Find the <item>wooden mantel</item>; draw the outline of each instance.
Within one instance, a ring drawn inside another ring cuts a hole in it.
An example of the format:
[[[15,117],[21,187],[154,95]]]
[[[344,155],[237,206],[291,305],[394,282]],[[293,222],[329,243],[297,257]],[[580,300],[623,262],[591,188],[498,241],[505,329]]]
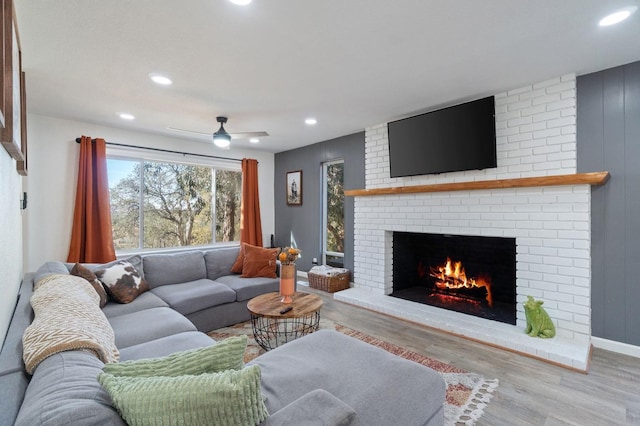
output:
[[[506,179],[463,182],[410,186],[377,188],[373,189],[366,189],[344,190],[345,196],[366,196],[421,193],[472,190],[532,187],[570,185],[580,185],[584,184],[593,185],[602,185],[607,181],[610,175],[608,171],[537,177]]]

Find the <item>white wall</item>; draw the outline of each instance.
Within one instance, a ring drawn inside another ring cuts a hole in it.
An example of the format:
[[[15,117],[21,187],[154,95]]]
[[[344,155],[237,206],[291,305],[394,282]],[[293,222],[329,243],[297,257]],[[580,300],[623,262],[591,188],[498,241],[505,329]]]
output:
[[[75,195],[79,145],[74,141],[78,137],[84,135],[94,138],[103,138],[111,142],[236,158],[253,158],[259,161],[259,185],[263,235],[263,241],[268,242],[270,234],[275,233],[274,204],[274,154],[252,150],[220,150],[205,142],[199,142],[142,133],[75,121],[65,120],[42,115],[30,114],[28,118],[29,150],[29,201],[26,243],[26,271],[33,271],[47,260],[65,260],[68,253]]]
[[[4,339],[11,319],[23,273],[23,250],[22,215],[20,207],[20,202],[22,191],[22,177],[16,172],[16,163],[4,149],[0,147],[0,296],[0,347]]]

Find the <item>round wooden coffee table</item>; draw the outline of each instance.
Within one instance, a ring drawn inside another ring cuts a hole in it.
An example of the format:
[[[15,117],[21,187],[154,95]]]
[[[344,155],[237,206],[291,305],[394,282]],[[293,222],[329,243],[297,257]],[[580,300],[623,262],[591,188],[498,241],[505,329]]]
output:
[[[282,296],[277,292],[260,295],[250,300],[247,305],[251,315],[252,328],[255,340],[261,347],[268,351],[288,342],[318,330],[320,317],[320,309],[323,303],[321,298],[315,294],[296,292],[293,297],[293,303],[285,304],[281,302]],[[280,312],[289,307],[293,308],[284,314]]]

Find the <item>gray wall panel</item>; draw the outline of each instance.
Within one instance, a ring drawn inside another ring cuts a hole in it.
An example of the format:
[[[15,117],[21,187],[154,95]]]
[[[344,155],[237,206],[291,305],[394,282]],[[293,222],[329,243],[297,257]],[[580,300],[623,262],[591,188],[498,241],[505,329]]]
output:
[[[636,269],[640,263],[640,175],[638,164],[640,157],[640,95],[640,63],[634,63],[577,78],[577,112],[578,172],[606,170],[612,174],[609,183],[592,189],[592,335],[629,344],[640,345],[640,332],[637,327],[640,316],[640,305],[636,302],[640,296],[640,286]]]
[[[312,266],[312,257],[321,258],[322,212],[321,167],[324,162],[340,159],[344,159],[344,189],[364,189],[365,182],[364,159],[364,131],[293,150],[282,152],[275,155],[274,191],[275,195],[275,242],[277,246],[285,246],[290,244],[291,238],[294,238],[303,255],[297,265],[299,270],[308,271]],[[354,227],[354,197],[345,197],[345,267],[353,271]],[[287,206],[286,201],[286,172],[297,170],[303,170],[303,200],[301,206]]]
[[[603,124],[603,80],[601,74],[592,74],[577,78],[577,92],[578,96],[577,109],[577,138],[578,142],[577,157],[578,171],[599,171],[606,170],[604,163]],[[593,186],[591,198],[591,231],[592,245],[591,249],[592,275],[591,301],[592,307],[592,334],[598,336],[604,336],[605,296],[604,255],[604,196],[605,186]]]
[[[626,307],[625,311],[626,337],[626,341],[640,343],[640,308],[637,304],[640,300],[640,218],[640,100],[640,61],[624,67],[624,114],[625,144],[626,214],[627,218],[625,231],[626,243],[625,249],[627,258],[626,271],[627,282],[625,298]]]

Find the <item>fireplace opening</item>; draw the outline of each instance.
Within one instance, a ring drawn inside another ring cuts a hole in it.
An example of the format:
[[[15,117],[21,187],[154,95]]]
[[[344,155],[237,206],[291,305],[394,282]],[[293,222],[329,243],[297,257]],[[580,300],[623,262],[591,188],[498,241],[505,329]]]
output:
[[[393,232],[393,291],[391,296],[510,324],[516,325],[516,238],[489,237],[400,232]]]

